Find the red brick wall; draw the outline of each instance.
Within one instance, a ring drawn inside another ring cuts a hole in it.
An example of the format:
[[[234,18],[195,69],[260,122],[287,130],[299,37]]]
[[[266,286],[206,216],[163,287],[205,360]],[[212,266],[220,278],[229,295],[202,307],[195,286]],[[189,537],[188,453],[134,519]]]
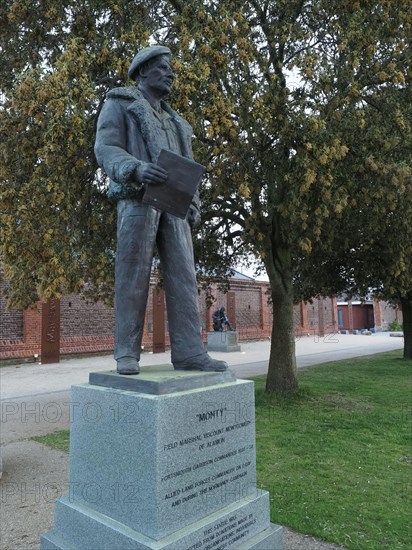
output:
[[[98,352],[109,351],[113,350],[114,340],[114,309],[106,306],[101,302],[95,303],[86,301],[78,295],[70,295],[61,298],[61,323],[60,327],[61,335],[60,350],[61,354]]]
[[[236,296],[236,324],[240,327],[246,329],[253,328],[258,330],[262,330],[261,307],[261,295],[260,288],[246,288],[242,289],[237,289]]]
[[[337,332],[338,329],[337,324],[337,307],[335,298],[324,298],[323,302],[324,314],[324,325],[326,333]]]
[[[0,359],[27,358],[34,358],[35,355],[40,355],[41,335],[41,308],[39,303],[32,309],[21,311],[22,321],[22,334],[20,328],[13,334],[9,329],[9,334],[10,338],[4,339],[0,338]]]
[[[264,338],[269,336],[267,327],[262,326],[262,303],[261,288],[258,284],[246,283],[240,284],[231,284],[231,290],[235,292],[235,299],[236,319],[234,319],[240,340],[249,339],[249,338],[256,339]]]
[[[68,296],[61,299],[61,354],[101,352],[112,352],[114,344],[114,311],[100,303],[88,303],[79,296]],[[272,306],[269,299],[268,283],[262,282],[232,279],[230,283],[230,290],[235,293],[234,308],[236,317],[230,320],[236,327],[241,340],[270,338],[273,315]],[[35,353],[40,354],[41,319],[39,310],[28,310],[24,312],[16,312],[14,319],[22,319],[20,323],[6,323],[9,339],[0,338],[0,359],[32,357]],[[199,291],[199,304],[203,336],[204,341],[207,342],[207,332],[212,328],[211,317],[214,310],[223,306],[227,309],[227,295],[216,286],[207,291]],[[319,329],[319,301],[314,299],[313,304],[299,304],[294,307],[295,329],[296,335],[316,334]],[[150,290],[147,307],[142,345],[146,348],[152,349],[153,317],[152,290]],[[336,330],[336,313],[332,312],[337,303],[328,298],[323,300],[322,304],[324,331],[329,332]],[[167,313],[166,316],[166,346],[170,346],[170,339],[167,330]],[[214,297],[211,307],[207,306],[207,295]],[[155,284],[155,279],[151,279],[152,289]]]
[[[61,298],[61,334],[62,338],[66,337],[87,336],[94,336],[98,334],[103,336],[112,335],[114,330],[114,310],[100,302],[97,303],[87,302],[79,296],[72,295]]]
[[[294,305],[294,310],[293,314],[294,316],[294,320],[295,334],[299,336],[303,336],[308,334],[308,329],[306,325],[305,327],[305,320],[302,314],[302,310],[304,309],[306,312],[307,308],[304,306],[302,309],[302,305],[301,303]]]
[[[375,326],[376,330],[388,330],[390,323],[396,320],[402,324],[403,319],[402,315],[402,311],[397,307],[393,306],[387,302],[379,301],[375,301],[373,305],[374,309],[375,322]]]
[[[313,303],[307,303],[307,315],[308,329],[309,333],[313,334],[317,329],[319,321],[319,319],[318,300],[313,300]]]
[[[375,323],[375,328],[377,331],[381,331],[383,327],[382,326],[382,317],[381,306],[381,302],[380,302],[376,300],[376,301],[373,302],[373,308]]]
[[[271,323],[267,292],[268,285],[264,282],[248,281],[240,281],[233,279],[230,283],[229,290],[235,293],[235,316],[230,316],[228,312],[228,307],[227,294],[215,286],[211,287],[208,293],[202,290],[199,295],[199,301],[200,315],[202,324],[203,338],[206,343],[207,340],[207,332],[213,330],[212,325],[212,315],[215,310],[224,307],[232,325],[236,326],[240,340],[266,338],[270,336]],[[207,297],[212,298],[213,302],[210,307],[207,307]]]
[[[323,335],[327,333],[333,333],[338,331],[337,318],[337,310],[336,299],[332,298],[324,298],[322,299],[313,299],[312,303],[308,302],[299,304],[295,306],[295,333],[298,335],[309,335],[314,334],[319,335]]]

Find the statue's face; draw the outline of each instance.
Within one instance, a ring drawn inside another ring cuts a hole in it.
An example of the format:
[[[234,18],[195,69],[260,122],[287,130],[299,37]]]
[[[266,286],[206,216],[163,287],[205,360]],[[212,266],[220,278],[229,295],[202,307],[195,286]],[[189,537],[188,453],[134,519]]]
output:
[[[169,57],[164,55],[155,58],[145,73],[144,86],[148,91],[152,90],[156,92],[156,95],[161,95],[165,96],[170,93],[174,78],[174,74],[171,65],[171,61]]]

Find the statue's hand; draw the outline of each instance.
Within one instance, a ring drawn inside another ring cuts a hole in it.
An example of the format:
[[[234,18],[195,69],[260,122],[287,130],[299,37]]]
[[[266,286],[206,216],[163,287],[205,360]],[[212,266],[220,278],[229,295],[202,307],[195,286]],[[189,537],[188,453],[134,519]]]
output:
[[[195,227],[199,225],[201,220],[201,218],[200,213],[198,209],[192,205],[191,205],[188,212],[187,217],[187,219],[191,227]]]
[[[151,163],[143,163],[136,168],[136,178],[139,183],[146,185],[155,185],[160,184],[165,182],[168,176],[167,171],[155,164]]]

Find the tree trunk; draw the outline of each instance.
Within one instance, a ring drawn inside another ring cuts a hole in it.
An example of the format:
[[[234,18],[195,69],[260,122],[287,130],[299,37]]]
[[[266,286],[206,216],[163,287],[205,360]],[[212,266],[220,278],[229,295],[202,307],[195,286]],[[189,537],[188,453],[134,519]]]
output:
[[[412,293],[409,293],[406,297],[401,299],[401,304],[403,320],[404,344],[404,359],[412,359]]]
[[[288,293],[285,288],[280,285],[274,287],[272,283],[271,292],[273,307],[273,317],[271,346],[269,366],[266,384],[266,390],[268,393],[291,394],[296,392],[298,388],[295,349],[293,302],[292,293]]]

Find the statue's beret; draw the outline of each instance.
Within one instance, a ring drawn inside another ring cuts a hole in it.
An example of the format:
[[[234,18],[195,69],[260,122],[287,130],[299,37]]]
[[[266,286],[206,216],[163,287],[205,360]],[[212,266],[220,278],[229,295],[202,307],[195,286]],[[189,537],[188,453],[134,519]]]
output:
[[[171,55],[171,51],[168,47],[156,45],[144,48],[137,53],[132,62],[128,71],[128,74],[131,79],[134,79],[139,66],[151,59],[160,55]]]

